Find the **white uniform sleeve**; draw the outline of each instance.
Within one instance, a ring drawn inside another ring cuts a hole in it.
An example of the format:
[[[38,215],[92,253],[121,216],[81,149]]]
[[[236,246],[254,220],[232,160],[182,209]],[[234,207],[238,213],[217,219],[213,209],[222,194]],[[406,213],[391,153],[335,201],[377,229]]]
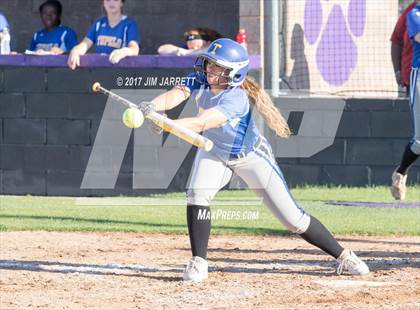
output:
[[[8,30],[9,26],[9,25],[5,17],[1,14],[0,15],[0,32],[1,32],[5,31],[3,30],[7,28]]]

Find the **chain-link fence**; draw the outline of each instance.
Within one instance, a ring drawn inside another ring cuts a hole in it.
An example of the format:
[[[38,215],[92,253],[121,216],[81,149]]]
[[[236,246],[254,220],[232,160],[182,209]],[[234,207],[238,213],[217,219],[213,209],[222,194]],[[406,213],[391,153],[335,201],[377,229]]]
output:
[[[282,1],[283,8],[282,25],[281,30],[283,45],[282,56],[281,89],[318,95],[335,95],[347,97],[395,97],[403,93],[396,83],[391,59],[391,45],[390,38],[402,8],[413,2],[405,0],[391,0],[379,1],[357,0],[328,1],[324,0],[305,0],[293,1]]]

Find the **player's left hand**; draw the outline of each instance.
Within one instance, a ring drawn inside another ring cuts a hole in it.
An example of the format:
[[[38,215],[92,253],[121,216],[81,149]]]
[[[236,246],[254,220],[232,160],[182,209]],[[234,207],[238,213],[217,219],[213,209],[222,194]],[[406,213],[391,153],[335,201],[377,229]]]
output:
[[[78,48],[74,48],[70,53],[68,59],[68,65],[70,69],[75,70],[79,65],[80,67],[80,52],[76,49]]]
[[[119,49],[115,49],[109,56],[109,60],[112,64],[116,64],[121,61],[121,60],[129,55],[129,51],[127,51],[127,48],[123,48]]]
[[[154,103],[152,102],[147,101],[143,101],[138,105],[140,110],[142,111],[144,115],[146,115],[152,112],[155,112]],[[154,133],[158,135],[162,134],[163,130],[164,129],[152,121],[149,122],[147,122],[149,130],[153,133]],[[167,117],[168,116],[164,113],[160,114],[163,115],[165,117]]]

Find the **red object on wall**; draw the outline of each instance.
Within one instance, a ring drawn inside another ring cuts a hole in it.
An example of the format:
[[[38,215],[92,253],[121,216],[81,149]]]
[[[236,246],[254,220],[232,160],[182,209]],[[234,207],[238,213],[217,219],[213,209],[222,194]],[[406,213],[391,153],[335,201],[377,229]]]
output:
[[[247,46],[247,37],[245,28],[240,28],[236,36],[236,41],[240,44],[246,48]]]

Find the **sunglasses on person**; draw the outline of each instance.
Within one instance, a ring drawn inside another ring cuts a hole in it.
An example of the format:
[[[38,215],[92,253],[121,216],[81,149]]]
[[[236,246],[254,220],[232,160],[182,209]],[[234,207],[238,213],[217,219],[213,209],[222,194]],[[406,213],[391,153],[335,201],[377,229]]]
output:
[[[207,35],[203,35],[197,34],[199,35],[191,34],[186,34],[184,35],[185,41],[200,40],[208,41],[209,40],[209,36]]]

